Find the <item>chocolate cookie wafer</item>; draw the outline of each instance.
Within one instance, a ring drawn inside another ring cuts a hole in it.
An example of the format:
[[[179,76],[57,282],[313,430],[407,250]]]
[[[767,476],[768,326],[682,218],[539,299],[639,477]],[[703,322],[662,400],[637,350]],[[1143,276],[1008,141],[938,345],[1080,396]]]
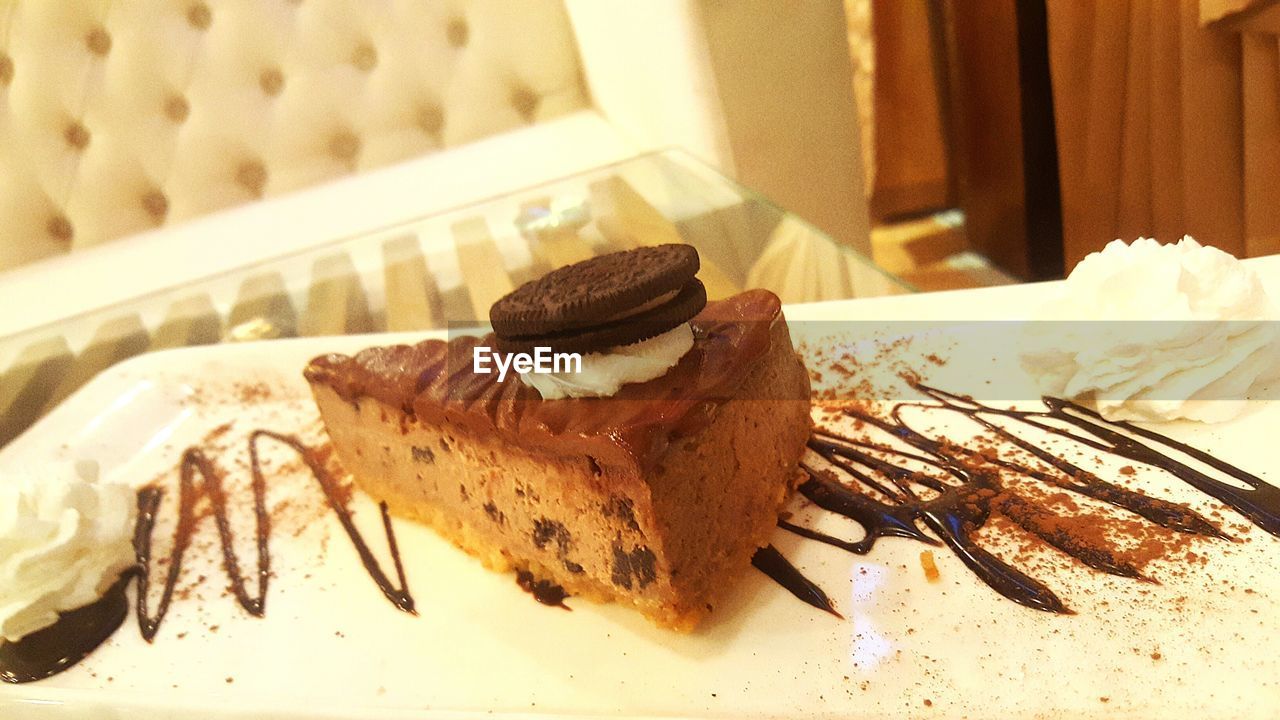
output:
[[[548,347],[557,352],[589,353],[602,351],[608,348],[642,341],[664,333],[690,320],[705,307],[707,300],[705,288],[699,280],[693,279],[672,298],[656,306],[624,319],[596,326],[558,333],[550,333],[534,336],[510,337],[496,335],[495,346],[499,352],[532,353],[535,347]]]
[[[558,352],[594,352],[651,338],[690,320],[707,304],[703,284],[694,277],[699,267],[698,252],[688,245],[669,244],[604,255],[556,270],[524,285],[495,303],[490,312],[499,352],[529,352],[536,347],[549,347]]]
[[[525,284],[496,302],[490,309],[490,320],[495,332],[501,336],[525,336],[559,333],[598,325],[649,309],[654,302],[672,297],[694,278],[700,266],[697,251],[691,246],[680,244],[665,244],[602,255],[558,269]]]

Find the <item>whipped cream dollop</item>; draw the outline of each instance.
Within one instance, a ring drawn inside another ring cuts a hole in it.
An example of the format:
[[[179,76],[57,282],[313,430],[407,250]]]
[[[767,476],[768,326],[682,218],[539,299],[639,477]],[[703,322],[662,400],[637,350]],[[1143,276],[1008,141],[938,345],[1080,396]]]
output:
[[[675,328],[652,338],[631,344],[613,347],[603,352],[582,354],[581,372],[538,373],[521,373],[522,380],[539,391],[544,399],[560,399],[568,397],[605,397],[615,395],[624,384],[645,382],[661,376],[673,367],[693,346],[693,332],[689,323],[683,323]]]
[[[132,542],[136,512],[135,491],[122,484],[98,483],[96,463],[79,463],[76,468],[52,472],[28,472],[0,478],[0,637],[12,642],[54,623],[60,614],[97,600],[135,560]]]
[[[1184,418],[1214,423],[1237,416],[1260,387],[1276,378],[1280,363],[1280,347],[1274,320],[1280,317],[1255,272],[1234,257],[1216,248],[1202,246],[1189,236],[1172,245],[1141,238],[1129,245],[1118,239],[1080,262],[1065,281],[1061,295],[1044,305],[1036,315],[1033,321],[1025,334],[1021,363],[1047,394],[1093,405],[1105,418],[1116,420],[1163,421]]]

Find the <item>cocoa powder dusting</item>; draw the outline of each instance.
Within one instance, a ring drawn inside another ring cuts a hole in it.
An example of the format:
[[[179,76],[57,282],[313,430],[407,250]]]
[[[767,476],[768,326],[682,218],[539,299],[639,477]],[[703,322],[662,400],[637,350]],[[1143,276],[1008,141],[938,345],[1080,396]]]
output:
[[[1203,544],[1230,539],[1219,511],[1211,519],[1187,505],[1144,494],[1136,484],[1116,485],[1111,479],[1139,479],[1138,462],[1182,479],[1274,534],[1280,535],[1280,491],[1251,475],[1162,436],[1121,423],[1113,423],[1069,402],[1046,397],[1042,411],[987,406],[970,397],[927,386],[913,367],[895,366],[896,376],[920,398],[887,402],[884,390],[872,387],[864,366],[904,348],[906,339],[882,345],[874,358],[861,362],[848,353],[820,359],[825,372],[814,376],[837,380],[815,394],[815,430],[803,466],[810,477],[799,486],[800,494],[818,507],[856,520],[867,530],[863,541],[850,542],[783,520],[783,529],[860,554],[868,552],[879,537],[898,536],[934,544],[940,539],[976,574],[998,592],[1023,605],[1052,612],[1071,612],[1050,588],[1031,575],[1085,569],[1145,582],[1155,582],[1154,572],[1180,574],[1209,562]],[[1187,454],[1257,490],[1254,498],[1243,498],[1238,487],[1209,477],[1161,451],[1165,448]],[[978,432],[953,436],[924,426],[939,413],[967,418]],[[937,568],[929,550],[919,556],[927,579],[937,580]],[[946,360],[933,354],[925,359],[940,366]],[[1139,461],[1116,467],[1115,458]],[[1119,433],[1138,434],[1138,441]]]

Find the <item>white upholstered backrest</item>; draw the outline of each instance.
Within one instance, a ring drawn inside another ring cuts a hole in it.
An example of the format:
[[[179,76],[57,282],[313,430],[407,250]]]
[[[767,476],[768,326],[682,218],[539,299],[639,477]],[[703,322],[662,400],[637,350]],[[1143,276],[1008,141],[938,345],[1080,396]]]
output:
[[[0,269],[90,245],[462,143],[586,106],[576,45],[560,0],[0,0]]]

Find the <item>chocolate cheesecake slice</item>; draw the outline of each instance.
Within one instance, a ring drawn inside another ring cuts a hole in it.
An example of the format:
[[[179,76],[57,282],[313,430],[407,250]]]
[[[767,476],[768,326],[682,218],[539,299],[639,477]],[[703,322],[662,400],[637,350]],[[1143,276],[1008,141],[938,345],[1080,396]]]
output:
[[[690,321],[694,345],[665,375],[649,381],[625,385],[613,396],[547,400],[513,373],[500,383],[496,374],[474,372],[473,348],[494,345],[495,337],[465,337],[367,349],[353,356],[329,355],[315,358],[304,371],[339,459],[364,490],[400,516],[426,523],[494,570],[530,573],[535,580],[558,584],[572,595],[632,605],[661,625],[688,632],[712,609],[719,594],[747,568],[756,549],[766,544],[797,473],[797,465],[810,431],[808,375],[792,344],[778,298],[757,289],[708,305]]]

